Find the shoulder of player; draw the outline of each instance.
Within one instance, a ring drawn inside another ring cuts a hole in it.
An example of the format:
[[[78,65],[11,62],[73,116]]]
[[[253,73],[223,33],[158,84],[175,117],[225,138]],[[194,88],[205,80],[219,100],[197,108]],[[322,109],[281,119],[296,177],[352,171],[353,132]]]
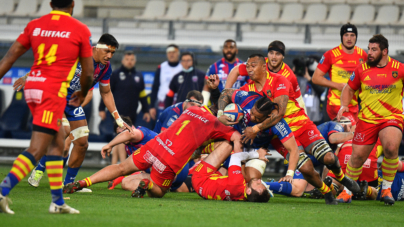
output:
[[[389,62],[392,69],[393,67],[393,70],[399,70],[400,68],[401,63],[398,61],[390,57],[389,58]],[[404,70],[402,66],[400,71],[403,71]]]
[[[282,74],[284,77],[289,78],[289,76],[296,77],[294,73],[288,65],[284,62],[282,68],[281,66],[281,70],[278,73]]]
[[[357,46],[353,47],[355,48],[355,52],[359,55],[362,56],[366,56],[367,54],[363,49]]]

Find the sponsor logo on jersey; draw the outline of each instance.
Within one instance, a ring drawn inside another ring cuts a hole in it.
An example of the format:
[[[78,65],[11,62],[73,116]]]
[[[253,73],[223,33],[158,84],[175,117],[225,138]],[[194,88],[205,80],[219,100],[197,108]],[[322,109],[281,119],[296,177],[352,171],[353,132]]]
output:
[[[25,98],[27,103],[36,103],[40,104],[42,101],[43,90],[35,89],[26,89],[25,91],[24,89]]]
[[[32,35],[35,36],[47,37],[56,38],[70,38],[70,36],[71,32],[63,31],[57,31],[45,30],[41,30],[41,28],[35,28]]]
[[[323,64],[323,63],[325,59],[324,55],[323,54],[322,58],[321,58],[319,63],[322,64]]]
[[[295,173],[298,177],[299,176],[301,175],[301,172],[298,170],[296,170]]]
[[[235,170],[237,171],[233,171],[233,174],[241,174],[241,171],[239,170]]]
[[[244,91],[238,91],[236,95],[239,97],[241,97],[248,96],[248,92]]]
[[[286,128],[284,123],[280,122],[278,122],[275,126],[275,128],[279,131],[282,136],[283,137],[284,137],[289,134],[287,129]]]
[[[359,60],[360,65],[361,64],[363,63],[363,59],[361,57]]]
[[[356,64],[356,61],[354,60],[349,60],[348,63],[351,63]]]
[[[73,114],[76,116],[74,117],[78,117],[85,116],[85,115],[84,111],[82,107],[77,107],[79,108],[75,108],[73,112]]]
[[[392,77],[395,78],[399,77],[398,76],[398,71],[393,71],[392,73]]]
[[[172,142],[171,141],[167,139],[165,143],[162,141],[160,137],[156,137],[156,141],[169,153],[173,156],[174,155],[176,154],[168,147],[172,146]]]
[[[354,138],[355,141],[359,142],[363,142],[365,138],[365,134],[363,133],[356,133],[355,137]]]
[[[355,77],[355,73],[353,72],[350,77],[350,80],[353,81]]]
[[[172,124],[176,119],[172,118],[170,118],[167,123],[167,126],[171,126]]]
[[[41,71],[39,70],[35,71],[31,71],[31,75],[28,77],[26,81],[37,82],[45,82],[47,78],[43,77],[41,77]]]
[[[369,74],[364,80],[364,81],[368,81],[371,80],[369,76]]]
[[[314,130],[310,130],[308,133],[309,136],[313,136],[314,134]]]
[[[188,110],[186,110],[182,113],[185,114],[186,114],[201,121],[206,124],[208,121],[209,123],[209,120],[203,117]]]
[[[371,166],[371,159],[368,158],[363,165],[363,168],[370,168]],[[346,154],[344,158],[344,164],[347,164],[351,156],[352,155]]]
[[[143,157],[146,162],[153,165],[154,169],[161,174],[162,173],[163,173],[166,167],[165,165],[152,154],[151,154],[149,150],[147,150]]]
[[[271,90],[267,90],[266,92],[268,97],[270,98],[272,95]]]
[[[276,89],[279,90],[286,89],[286,86],[283,84],[279,84],[278,88]]]
[[[378,77],[387,77],[387,74],[377,74]]]

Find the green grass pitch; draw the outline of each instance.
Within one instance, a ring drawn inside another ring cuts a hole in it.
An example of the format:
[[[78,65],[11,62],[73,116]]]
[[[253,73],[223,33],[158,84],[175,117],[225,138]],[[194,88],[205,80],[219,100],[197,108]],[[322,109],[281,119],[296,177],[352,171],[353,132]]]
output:
[[[38,189],[29,186],[26,178],[16,186],[10,195],[13,203],[10,207],[15,211],[16,215],[7,215],[0,213],[0,227],[7,227],[20,226],[24,227],[39,226],[59,227],[64,226],[79,227],[123,226],[137,227],[164,226],[186,227],[193,226],[215,226],[219,227],[232,226],[263,226],[267,227],[274,226],[368,226],[404,226],[404,202],[398,202],[393,206],[386,206],[378,201],[354,201],[350,204],[340,204],[336,206],[326,206],[323,200],[317,200],[302,198],[292,198],[276,195],[266,204],[262,204],[243,202],[213,201],[202,200],[196,193],[168,193],[164,198],[156,199],[146,197],[142,199],[130,197],[130,192],[124,191],[118,186],[113,190],[108,190],[106,182],[92,186],[93,193],[82,194],[78,193],[65,195],[70,200],[65,200],[67,204],[81,211],[79,215],[59,215],[49,214],[48,210],[51,200],[46,173]],[[79,172],[77,179],[83,179],[96,171],[84,169]],[[4,178],[12,166],[0,166],[0,181]]]

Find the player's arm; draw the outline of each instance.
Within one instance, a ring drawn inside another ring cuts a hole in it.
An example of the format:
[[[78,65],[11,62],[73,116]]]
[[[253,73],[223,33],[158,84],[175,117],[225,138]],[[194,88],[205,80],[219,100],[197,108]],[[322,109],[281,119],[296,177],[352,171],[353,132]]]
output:
[[[91,57],[80,57],[79,60],[82,68],[81,77],[80,75],[81,92],[84,98],[85,97],[86,97],[88,92],[91,88],[93,81],[94,67],[93,62],[93,58]]]
[[[5,55],[0,61],[0,79],[2,79],[5,74],[10,70],[12,66],[19,57],[25,53],[28,49],[23,46],[20,42],[16,41],[15,41]]]
[[[299,157],[299,152],[297,144],[295,139],[293,135],[292,137],[287,140],[284,142],[282,142],[283,146],[288,150],[289,154],[289,163],[287,173],[285,177],[281,178],[278,182],[284,181],[292,183],[294,174],[298,163]]]
[[[90,89],[87,94],[82,104],[80,105],[83,107],[84,107],[92,100],[93,94],[93,89]]]
[[[318,68],[317,67],[313,75],[312,80],[313,83],[321,86],[330,88],[337,89],[341,91],[346,84],[344,83],[337,83],[332,81],[325,78],[326,72],[324,72]]]
[[[264,122],[258,124],[260,131],[267,129],[272,126],[276,124],[282,119],[286,112],[287,102],[288,104],[289,96],[287,95],[283,95],[276,97],[273,102],[278,104],[278,110],[274,110]]]
[[[133,133],[132,133],[126,130],[117,135],[115,138],[102,148],[101,153],[101,154],[103,158],[105,158],[106,153],[109,157],[113,147],[117,145],[128,141],[137,142],[141,140],[143,136],[142,132],[139,130],[134,128]]]
[[[330,134],[328,138],[330,143],[333,144],[340,144],[352,139],[353,139],[354,132],[335,132],[335,133]]]
[[[348,83],[344,88],[341,93],[340,102],[341,100],[341,106],[339,111],[337,115],[337,120],[339,121],[341,117],[344,112],[349,112],[349,110],[348,106],[352,99],[355,93],[355,91],[359,89],[361,83],[360,80],[359,75],[360,75],[358,70],[361,65],[355,69],[355,70],[351,76],[348,82]]]
[[[233,142],[233,149],[235,153],[237,153],[242,152],[243,144],[242,146],[241,139],[241,134],[237,131],[235,131],[232,135],[230,139],[231,142]]]
[[[228,88],[226,89],[224,89],[219,98],[218,103],[218,112],[217,116],[220,122],[227,126],[236,124],[239,122],[232,122],[230,118],[222,114],[225,108],[228,104],[233,103],[232,98],[233,94],[238,91],[236,90],[238,89]]]
[[[24,88],[26,81],[28,77],[31,72],[30,70],[29,72],[28,72],[23,76],[16,80],[13,85],[13,90],[19,91],[23,88]]]
[[[234,67],[233,68],[228,75],[225,86],[225,88],[232,88],[232,87],[237,80],[238,76],[240,76],[239,70],[239,66],[241,65],[239,65]]]

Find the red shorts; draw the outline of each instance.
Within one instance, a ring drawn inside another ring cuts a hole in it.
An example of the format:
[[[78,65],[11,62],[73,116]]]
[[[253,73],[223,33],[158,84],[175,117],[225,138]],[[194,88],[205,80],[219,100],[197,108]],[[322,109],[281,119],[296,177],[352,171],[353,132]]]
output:
[[[358,145],[368,145],[376,143],[378,139],[378,134],[383,128],[391,126],[396,127],[403,131],[403,121],[401,120],[393,119],[391,120],[387,120],[378,124],[373,124],[360,120],[358,121],[353,140],[353,144]]]
[[[219,171],[218,173],[216,168],[209,164],[204,161],[200,161],[202,162],[196,167],[194,172],[192,176],[192,185],[196,192],[202,197],[204,196],[201,194],[199,194],[203,191],[198,189],[204,187],[204,183],[212,177],[218,176],[218,177],[222,176]]]
[[[356,125],[358,121],[358,106],[354,107],[350,107],[348,112],[343,113],[343,116],[347,117],[351,120],[352,124],[352,125]],[[327,110],[326,108],[329,117],[332,120],[337,117],[337,115],[340,109],[340,106],[331,105],[327,105]]]
[[[135,165],[139,170],[145,170],[152,167],[150,175],[152,181],[157,185],[162,188],[169,189],[171,186],[176,175],[176,174],[163,160],[159,160],[159,156],[154,153],[152,149],[151,149],[145,145],[132,153],[132,158]]]
[[[38,89],[25,89],[24,92],[25,99],[33,117],[33,124],[41,127],[54,130],[58,132],[60,127],[62,123],[62,119],[64,111],[66,104],[66,98],[61,98],[54,94]]]
[[[317,127],[313,122],[309,121],[303,127],[299,129],[295,132],[293,132],[298,145],[298,146],[302,146],[306,152],[310,151],[313,145],[319,140],[324,140],[324,138],[321,134]]]
[[[366,167],[362,168],[362,172],[360,176],[359,177],[358,181],[362,181],[364,180],[368,182],[370,182],[374,181],[378,179],[378,172],[377,168],[364,168]],[[333,178],[336,178],[334,174],[333,174],[331,170],[330,169],[326,176],[329,176]],[[346,173],[346,166],[345,168],[341,168],[344,174]]]

